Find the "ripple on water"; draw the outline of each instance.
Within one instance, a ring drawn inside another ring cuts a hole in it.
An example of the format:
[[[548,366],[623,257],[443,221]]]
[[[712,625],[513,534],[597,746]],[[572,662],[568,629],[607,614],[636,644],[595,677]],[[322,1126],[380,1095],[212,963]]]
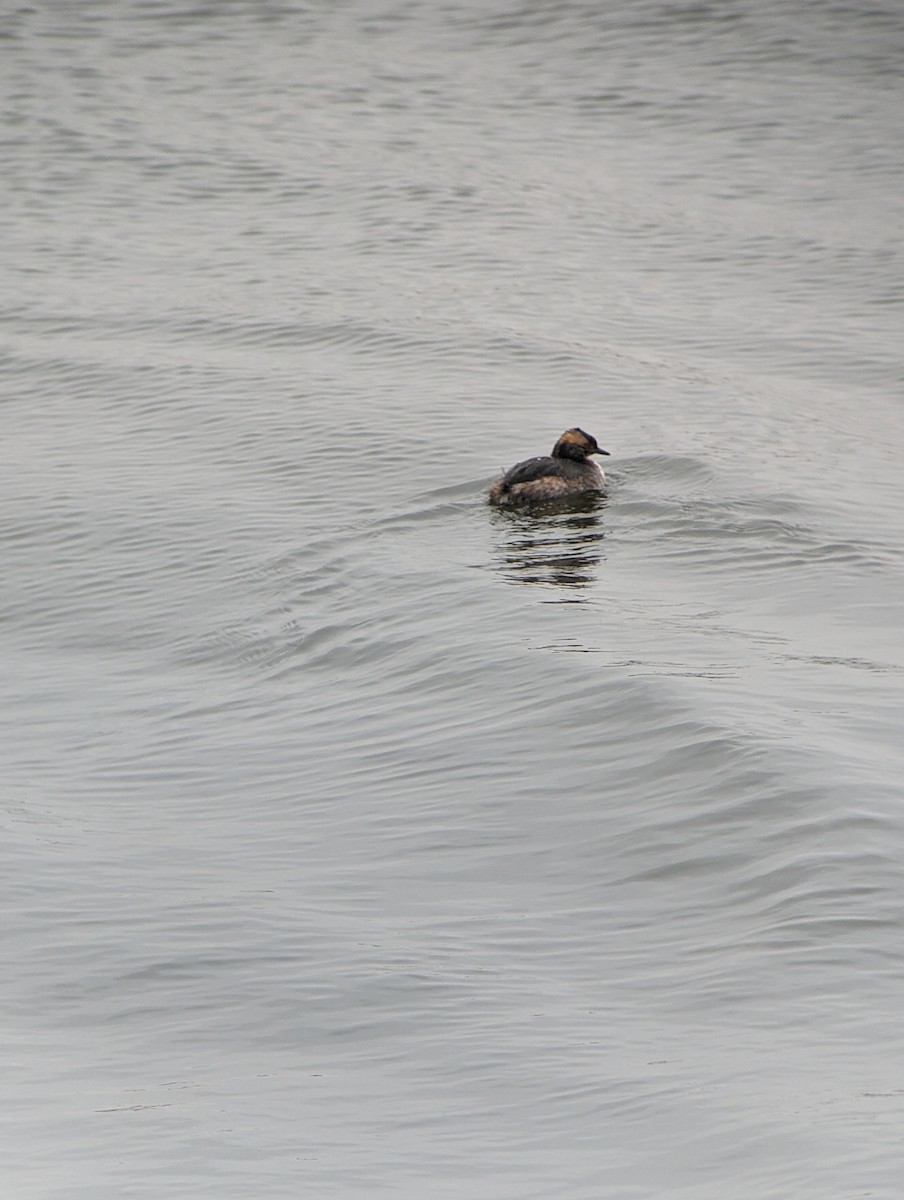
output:
[[[661,560],[685,563],[710,572],[739,575],[812,566],[878,573],[890,566],[904,564],[901,548],[867,537],[855,541],[839,538],[828,514],[793,495],[737,494],[712,466],[684,458],[654,456],[643,459],[639,470],[633,461],[614,479],[619,490],[617,513],[612,514],[619,524],[619,540],[643,544],[645,553]]]

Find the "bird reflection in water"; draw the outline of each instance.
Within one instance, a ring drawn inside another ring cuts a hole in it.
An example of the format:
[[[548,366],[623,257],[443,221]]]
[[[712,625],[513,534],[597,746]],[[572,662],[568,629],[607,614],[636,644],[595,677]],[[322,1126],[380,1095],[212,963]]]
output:
[[[606,501],[604,494],[582,496],[531,510],[493,510],[493,524],[499,536],[494,565],[504,578],[514,582],[561,587],[580,590],[595,582],[604,534],[600,515]]]

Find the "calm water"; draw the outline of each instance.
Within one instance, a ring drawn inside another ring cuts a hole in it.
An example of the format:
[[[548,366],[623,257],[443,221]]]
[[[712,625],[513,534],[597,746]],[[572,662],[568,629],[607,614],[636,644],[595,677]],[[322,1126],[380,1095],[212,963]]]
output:
[[[3,463],[0,486],[3,803],[3,1194],[26,1200],[450,1196],[466,1200],[900,1200],[904,1013],[904,409],[904,11],[895,3],[804,0],[482,2],[237,0],[208,5],[90,2],[7,9],[2,19]],[[520,517],[487,509],[482,495],[497,470],[548,447],[571,424],[586,426],[611,452],[609,497],[579,511]]]

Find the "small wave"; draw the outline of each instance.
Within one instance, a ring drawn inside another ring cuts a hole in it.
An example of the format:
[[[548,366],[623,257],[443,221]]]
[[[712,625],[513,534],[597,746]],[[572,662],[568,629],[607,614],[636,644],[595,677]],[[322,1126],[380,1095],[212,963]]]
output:
[[[726,480],[710,466],[688,457],[650,456],[624,464],[618,479],[625,481],[613,519],[620,525],[619,537],[630,542],[643,542],[650,556],[696,563],[714,571],[783,569],[809,565],[841,567],[848,571],[884,571],[891,564],[904,564],[904,556],[898,547],[866,538],[856,542],[837,536],[825,513],[791,495],[733,495]]]
[[[630,476],[632,481],[647,483],[651,490],[662,491],[675,486],[704,488],[715,486],[718,479],[717,472],[706,460],[685,455],[650,454],[619,460],[616,469],[624,476]]]

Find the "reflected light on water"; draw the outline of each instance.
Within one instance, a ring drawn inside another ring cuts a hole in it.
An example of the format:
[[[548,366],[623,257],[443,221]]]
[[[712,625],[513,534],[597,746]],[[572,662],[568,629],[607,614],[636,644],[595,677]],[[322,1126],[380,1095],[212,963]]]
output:
[[[601,517],[606,501],[604,496],[592,495],[569,501],[567,507],[561,503],[529,511],[493,510],[492,519],[496,542],[491,564],[506,581],[581,590],[596,581],[605,531]],[[581,597],[569,596],[569,602],[579,601]]]

